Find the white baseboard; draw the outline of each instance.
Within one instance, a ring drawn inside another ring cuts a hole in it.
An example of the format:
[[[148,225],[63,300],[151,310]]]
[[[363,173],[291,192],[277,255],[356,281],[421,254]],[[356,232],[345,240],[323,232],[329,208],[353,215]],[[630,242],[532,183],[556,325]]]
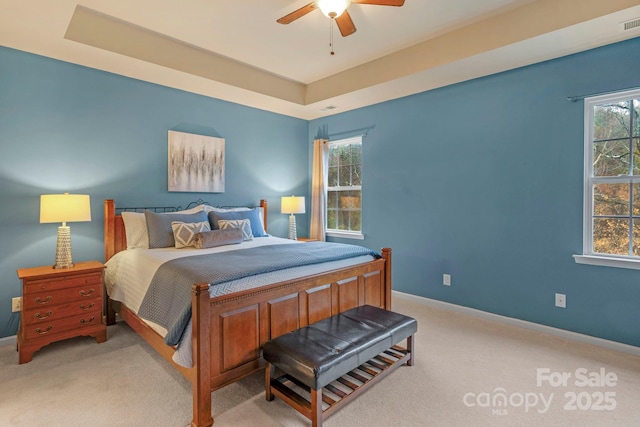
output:
[[[15,336],[3,337],[5,338],[0,338],[0,346],[9,345],[15,345],[16,343],[16,336],[14,335]]]
[[[590,344],[638,356],[640,356],[640,347],[630,345],[578,333],[544,325],[491,313],[467,307],[441,301],[396,291],[392,291],[393,297],[412,301],[434,307],[506,324],[556,336],[573,341]]]

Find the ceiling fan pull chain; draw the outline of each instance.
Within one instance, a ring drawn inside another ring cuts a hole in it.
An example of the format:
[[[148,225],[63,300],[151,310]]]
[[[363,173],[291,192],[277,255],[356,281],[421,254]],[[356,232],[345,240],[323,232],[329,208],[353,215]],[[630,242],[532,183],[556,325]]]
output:
[[[330,52],[331,55],[334,55],[335,53],[333,49],[333,28],[334,18],[332,18],[329,20],[330,26],[330,44],[329,44],[331,49]]]

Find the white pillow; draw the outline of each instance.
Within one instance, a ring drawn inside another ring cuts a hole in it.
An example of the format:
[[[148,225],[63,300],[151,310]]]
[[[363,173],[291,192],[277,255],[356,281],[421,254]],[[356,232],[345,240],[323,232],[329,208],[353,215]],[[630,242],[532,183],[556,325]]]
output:
[[[212,211],[219,212],[228,212],[247,211],[251,209],[247,207],[224,208],[214,207],[212,207],[214,206],[205,205],[204,209],[207,213]]]
[[[143,213],[135,212],[122,212],[121,214],[124,224],[127,243],[127,249],[144,248],[149,248],[149,243],[147,227],[145,215]]]
[[[166,214],[188,214],[195,213],[203,211],[208,212],[207,209],[207,205],[201,204],[189,209],[173,212],[166,212]]]
[[[141,212],[129,212],[125,211],[121,213],[124,224],[127,243],[127,249],[143,248],[148,250],[149,246],[149,241],[147,224],[145,215]],[[188,214],[206,211],[205,205],[198,205],[194,207],[186,210],[171,212],[161,213],[163,214]]]

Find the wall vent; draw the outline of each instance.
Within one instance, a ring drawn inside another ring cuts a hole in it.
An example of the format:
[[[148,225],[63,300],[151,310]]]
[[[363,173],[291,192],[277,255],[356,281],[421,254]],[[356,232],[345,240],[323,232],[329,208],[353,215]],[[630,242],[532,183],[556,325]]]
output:
[[[627,21],[621,23],[621,27],[622,31],[626,31],[634,29],[640,28],[640,18],[636,18],[631,20]]]

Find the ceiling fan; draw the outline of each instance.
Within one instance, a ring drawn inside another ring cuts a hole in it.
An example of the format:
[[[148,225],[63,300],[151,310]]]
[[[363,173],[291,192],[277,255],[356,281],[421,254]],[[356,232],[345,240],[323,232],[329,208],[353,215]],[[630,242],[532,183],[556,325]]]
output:
[[[346,37],[356,32],[356,28],[347,10],[350,4],[362,4],[386,6],[402,6],[405,0],[316,0],[277,20],[281,24],[288,24],[309,13],[319,8],[324,15],[335,21],[343,37]]]

